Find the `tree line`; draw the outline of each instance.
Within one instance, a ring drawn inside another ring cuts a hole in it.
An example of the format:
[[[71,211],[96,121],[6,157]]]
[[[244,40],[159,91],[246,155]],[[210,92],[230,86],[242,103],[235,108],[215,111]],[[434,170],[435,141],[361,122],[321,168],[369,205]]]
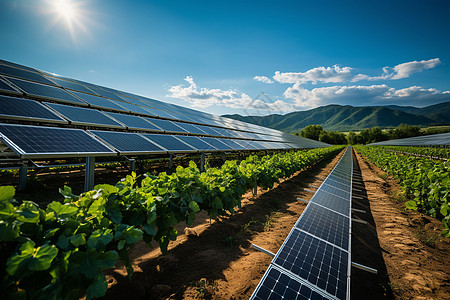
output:
[[[370,129],[364,129],[358,133],[354,132],[349,132],[347,135],[343,133],[335,131],[326,131],[319,125],[309,125],[295,135],[335,145],[344,144],[356,145],[354,144],[365,144],[388,140],[405,138],[433,134],[448,132],[450,130],[448,129],[429,128],[424,130],[417,126],[405,124],[400,124],[398,127],[383,131],[378,127],[374,127]]]

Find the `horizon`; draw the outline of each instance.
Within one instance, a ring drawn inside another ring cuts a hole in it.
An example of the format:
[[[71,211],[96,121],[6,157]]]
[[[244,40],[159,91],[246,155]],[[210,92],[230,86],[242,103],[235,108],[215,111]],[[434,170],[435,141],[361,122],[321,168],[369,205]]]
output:
[[[445,15],[450,9],[450,2],[442,0],[426,1],[376,1],[335,3],[331,1],[316,3],[289,1],[280,4],[272,1],[244,2],[211,3],[206,1],[184,2],[145,1],[91,0],[13,0],[0,2],[1,35],[6,42],[2,48],[0,58],[42,70],[218,115],[231,114],[252,115],[284,114],[332,104],[358,106],[385,106],[392,105],[422,107],[450,101],[450,42],[446,38],[450,33],[450,20]]]

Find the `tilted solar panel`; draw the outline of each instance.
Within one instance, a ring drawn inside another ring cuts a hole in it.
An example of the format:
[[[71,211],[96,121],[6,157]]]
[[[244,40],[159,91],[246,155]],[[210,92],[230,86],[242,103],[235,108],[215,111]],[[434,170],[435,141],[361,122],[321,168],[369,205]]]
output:
[[[315,196],[309,201],[315,203],[347,216],[350,216],[350,201],[347,200],[349,199],[343,199],[339,197],[337,197],[332,194],[324,192],[318,193],[316,192]]]
[[[209,137],[199,137],[201,140],[206,142],[211,145],[215,148],[219,150],[232,150],[234,149],[230,146],[224,143],[221,139]]]
[[[194,148],[200,151],[217,151],[217,149],[203,140],[197,137],[193,136],[177,136],[177,138],[193,147]]]
[[[104,127],[113,128],[126,128],[121,124],[120,124],[102,112],[94,109],[84,108],[52,103],[44,103],[62,115],[66,118],[73,124]]]
[[[41,158],[50,157],[54,158],[61,157],[75,157],[98,156],[107,156],[116,155],[118,154],[82,130],[78,129],[59,128],[38,126],[4,124],[0,124],[0,133],[3,137],[2,140],[14,151],[22,158]]]
[[[49,85],[55,86],[55,84],[47,79],[42,75],[36,72],[32,72],[27,70],[20,69],[13,67],[5,65],[0,65],[0,74],[8,76],[13,77],[19,78],[36,82],[44,84]]]
[[[157,126],[166,132],[179,133],[187,133],[187,131],[171,121],[158,119],[147,119],[148,121]]]
[[[167,153],[166,150],[151,142],[147,139],[138,134],[134,133],[119,132],[103,131],[89,131],[110,145],[118,151],[122,155],[129,155],[152,154],[160,154]]]
[[[46,85],[9,77],[4,77],[10,82],[11,82],[23,91],[26,95],[37,98],[41,99],[52,100],[59,102],[65,102],[72,103],[80,105],[87,106],[87,104],[61,88],[53,86]]]
[[[0,95],[0,118],[9,119],[21,120],[34,121],[45,121],[53,123],[63,123],[67,124],[68,122],[37,101],[28,99],[5,96]]]
[[[128,112],[128,110],[118,105],[114,102],[105,98],[89,94],[73,91],[70,92],[72,93],[86,102],[92,107],[99,108],[103,110],[112,110],[117,111]]]
[[[56,83],[66,89],[72,90],[85,93],[91,94],[95,94],[95,92],[80,84],[73,81],[63,79],[55,77],[48,77],[46,78]]]
[[[4,80],[0,77],[0,93],[4,94],[17,95],[23,95],[23,93],[16,89],[11,85],[9,84]]]
[[[157,126],[147,121],[147,118],[138,116],[130,115],[115,113],[106,112],[104,113],[124,124],[127,128],[135,130],[151,131],[156,132],[162,132],[163,130]]]
[[[197,150],[190,146],[174,136],[170,135],[152,134],[141,134],[141,135],[155,143],[160,146],[161,146],[166,149],[170,152],[175,153],[188,153],[197,152]]]

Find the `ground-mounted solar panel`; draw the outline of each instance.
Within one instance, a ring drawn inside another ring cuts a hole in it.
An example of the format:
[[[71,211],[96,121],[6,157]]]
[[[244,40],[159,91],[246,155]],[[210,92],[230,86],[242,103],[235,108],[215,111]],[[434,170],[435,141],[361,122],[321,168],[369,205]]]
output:
[[[88,134],[84,131],[80,129],[59,128],[51,127],[9,124],[0,124],[0,132],[2,141],[7,145],[23,159],[44,158],[82,157],[93,156],[108,156],[117,155],[117,153]]]
[[[139,106],[131,103],[112,100],[113,103],[123,108],[128,112],[133,113],[131,114],[136,114],[148,116],[155,116],[149,112],[150,111],[145,110],[143,106]]]
[[[345,216],[318,205],[313,202],[305,209],[295,226],[295,227],[303,231],[320,238],[341,248],[348,251],[349,247],[350,220],[348,216]]]
[[[437,134],[421,136],[399,139],[385,141],[368,144],[368,146],[384,145],[401,146],[450,146],[450,133],[440,133],[442,134]]]
[[[288,275],[276,267],[271,265],[266,272],[263,278],[251,297],[251,299],[260,300],[272,299],[275,300],[281,299],[290,300],[294,299],[305,300],[309,299],[320,300],[329,299],[309,285],[299,280],[293,276]]]
[[[328,179],[323,182],[324,185],[329,185],[336,188],[349,192],[350,192],[351,188],[352,187],[348,184],[343,183],[342,181],[330,179],[331,178],[326,178]]]
[[[149,118],[148,121],[157,126],[166,132],[175,133],[187,133],[187,131],[179,126],[175,123],[171,121],[167,120]]]
[[[236,140],[231,139],[227,139],[221,138],[223,139],[218,139],[222,142],[229,146],[234,150],[248,150],[244,146],[236,142]]]
[[[211,145],[215,148],[219,150],[227,151],[228,150],[234,150],[231,146],[224,143],[223,140],[217,138],[207,137],[199,137],[199,139],[206,142]]]
[[[62,115],[69,120],[71,124],[88,126],[95,126],[113,128],[125,128],[123,125],[117,122],[102,112],[94,109],[71,106],[61,104],[49,103],[44,103],[48,106]]]
[[[21,98],[0,95],[0,118],[5,119],[23,120],[28,121],[57,123],[68,124],[67,121],[60,117],[38,101]]]
[[[105,98],[89,94],[73,91],[70,92],[75,95],[84,101],[89,104],[90,107],[99,108],[103,110],[110,110],[115,111],[128,112],[128,110],[118,105],[114,102]]]
[[[147,118],[133,115],[121,114],[118,113],[104,112],[108,115],[117,120],[128,128],[134,130],[150,131],[157,132],[162,132],[163,130],[157,126],[146,120],[150,120]]]
[[[178,119],[178,118],[171,114],[163,110],[146,106],[142,108],[150,114],[156,117],[168,119]]]
[[[35,98],[57,101],[58,102],[73,103],[79,105],[87,106],[87,104],[61,88],[53,86],[46,85],[23,80],[9,77],[5,77],[8,81],[12,83],[19,88],[28,96]]]
[[[347,252],[324,241],[316,238],[298,229],[293,229],[273,260],[274,264],[294,274],[300,278],[328,293],[333,297],[340,299],[346,299],[348,286],[347,285],[348,275],[349,256]]]
[[[182,141],[176,137],[172,135],[154,134],[141,134],[141,135],[167,150],[171,153],[190,153],[197,152],[197,150]]]
[[[97,85],[92,84],[83,82],[81,81],[76,81],[79,83],[87,87],[91,90],[92,90],[97,94],[104,97],[115,100],[123,101],[123,98],[122,98],[116,94],[105,89]]]
[[[211,136],[221,136],[219,132],[218,132],[212,127],[203,125],[199,125],[197,124],[196,126],[208,135]]]
[[[86,87],[85,86],[73,81],[55,77],[47,77],[47,78],[66,89],[67,89],[84,93],[93,94],[95,94],[96,93]]]
[[[328,185],[323,185],[320,190],[321,192],[325,192],[339,198],[344,199],[348,201],[350,201],[350,192]]]
[[[220,136],[225,137],[237,138],[241,138],[238,134],[234,133],[234,131],[222,128],[215,127],[214,130],[218,132]]]
[[[317,193],[314,196],[310,201],[311,202],[316,203],[331,210],[335,211],[341,214],[348,216],[350,216],[350,203],[347,199],[343,199],[339,197],[337,197],[330,193],[323,192]]]
[[[15,88],[0,77],[0,94],[16,95],[21,96],[19,95],[23,95],[23,93],[16,89]]]
[[[13,67],[5,65],[0,65],[0,74],[10,77],[20,78],[23,79],[48,85],[56,86],[55,85],[55,84],[37,72],[33,72],[26,70]]]
[[[1,59],[0,60],[0,64],[5,65],[11,67],[22,69],[32,72],[36,73],[40,73],[43,71],[40,71],[34,68],[26,66],[12,62]]]
[[[255,145],[255,144],[245,140],[233,140],[237,143],[243,146],[245,149],[250,150],[261,150],[260,146]],[[266,148],[261,148],[264,149]]]
[[[203,140],[197,137],[193,136],[177,136],[177,138],[184,142],[188,144],[192,147],[199,151],[216,151],[219,149],[217,149]]]
[[[206,133],[198,127],[195,125],[187,123],[177,122],[174,121],[174,125],[175,124],[183,129],[187,132],[191,134],[207,135],[206,134]]]
[[[121,132],[103,131],[89,131],[110,145],[115,149],[122,155],[133,155],[156,154],[163,154],[168,152],[166,150],[151,142],[147,139],[138,134],[134,133]]]

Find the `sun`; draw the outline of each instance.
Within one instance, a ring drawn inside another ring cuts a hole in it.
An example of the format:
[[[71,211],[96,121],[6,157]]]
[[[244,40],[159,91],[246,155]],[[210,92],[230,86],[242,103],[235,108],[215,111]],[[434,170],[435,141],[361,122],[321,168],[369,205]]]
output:
[[[68,0],[53,0],[52,4],[56,13],[61,17],[65,19],[68,23],[72,22],[73,20],[77,18],[77,8],[72,1]]]

